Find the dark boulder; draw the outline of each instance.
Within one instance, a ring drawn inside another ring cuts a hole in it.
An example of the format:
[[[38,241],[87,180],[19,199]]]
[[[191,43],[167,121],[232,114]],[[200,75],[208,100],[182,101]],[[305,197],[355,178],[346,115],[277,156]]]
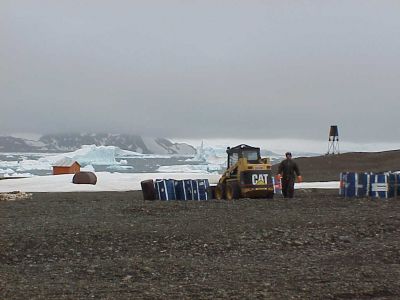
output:
[[[79,172],[75,174],[73,178],[73,183],[76,184],[91,184],[95,185],[97,182],[97,176],[92,172]]]

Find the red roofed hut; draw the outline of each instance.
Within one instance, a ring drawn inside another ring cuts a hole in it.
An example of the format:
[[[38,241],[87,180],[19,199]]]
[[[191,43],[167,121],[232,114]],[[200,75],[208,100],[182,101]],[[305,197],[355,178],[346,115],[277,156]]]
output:
[[[63,158],[55,163],[53,166],[53,175],[66,174],[74,174],[78,172],[80,172],[80,165],[77,161],[73,160],[70,158]]]

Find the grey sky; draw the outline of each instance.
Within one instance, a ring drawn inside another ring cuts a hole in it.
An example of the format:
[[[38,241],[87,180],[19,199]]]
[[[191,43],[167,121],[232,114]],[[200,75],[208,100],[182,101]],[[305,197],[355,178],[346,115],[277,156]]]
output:
[[[337,124],[341,135],[345,135],[348,140],[372,141],[392,141],[400,137],[400,1],[298,1],[189,1],[153,1],[1,0],[0,8],[0,133],[27,132],[48,133],[78,131],[138,133],[143,135],[188,138],[225,137],[239,138],[243,137],[260,138],[293,137],[312,139],[326,139],[330,124]]]

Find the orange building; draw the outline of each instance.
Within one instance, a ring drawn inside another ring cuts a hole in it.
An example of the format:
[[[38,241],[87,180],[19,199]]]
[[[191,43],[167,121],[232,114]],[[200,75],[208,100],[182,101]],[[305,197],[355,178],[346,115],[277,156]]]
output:
[[[78,172],[80,172],[80,164],[76,161],[73,160],[69,158],[63,158],[55,163],[53,166],[53,175],[66,174],[74,174]]]

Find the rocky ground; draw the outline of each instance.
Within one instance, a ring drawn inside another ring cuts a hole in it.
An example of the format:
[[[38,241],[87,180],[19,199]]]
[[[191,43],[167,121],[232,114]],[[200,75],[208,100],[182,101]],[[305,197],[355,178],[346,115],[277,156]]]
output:
[[[27,199],[0,202],[0,299],[211,299],[400,299],[400,200],[340,199],[335,191],[297,191],[295,200],[288,200],[277,197],[272,200],[198,201],[143,201],[141,192],[109,193],[38,193]]]

